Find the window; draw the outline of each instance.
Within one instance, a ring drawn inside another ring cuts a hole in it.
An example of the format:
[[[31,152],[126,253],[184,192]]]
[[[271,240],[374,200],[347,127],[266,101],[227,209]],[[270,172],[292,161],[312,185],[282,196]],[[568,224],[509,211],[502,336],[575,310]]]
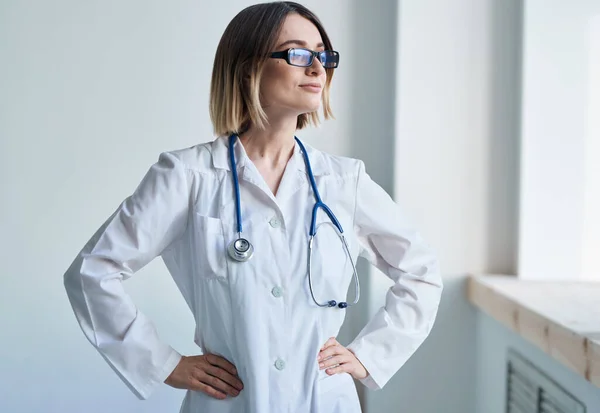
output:
[[[569,2],[558,0],[532,0],[525,2],[523,42],[520,192],[518,273],[520,278],[533,279],[600,280],[600,36],[600,2],[588,0]]]

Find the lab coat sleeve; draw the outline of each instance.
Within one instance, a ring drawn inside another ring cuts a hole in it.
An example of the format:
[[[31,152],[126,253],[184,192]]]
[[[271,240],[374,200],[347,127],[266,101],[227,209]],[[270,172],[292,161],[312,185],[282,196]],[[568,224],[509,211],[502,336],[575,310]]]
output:
[[[347,346],[367,369],[369,375],[360,381],[369,388],[375,390],[381,389],[410,357],[424,341],[430,332],[436,317],[443,287],[437,259],[433,251],[410,224],[398,206],[381,187],[374,182],[365,171],[363,162],[359,160],[354,225],[354,229],[360,245],[360,254],[380,270],[394,282],[386,294],[385,304],[381,307],[353,341]]]
[[[77,320],[86,337],[134,394],[140,399],[147,399],[157,386],[163,382],[178,364],[182,356],[169,345],[161,341],[153,324],[134,304],[131,298],[123,289],[122,282],[127,279],[157,256],[181,236],[186,227],[190,195],[189,172],[173,153],[165,152],[160,154],[158,161],[152,165],[132,195],[125,199],[82,249],[64,275],[64,285]]]

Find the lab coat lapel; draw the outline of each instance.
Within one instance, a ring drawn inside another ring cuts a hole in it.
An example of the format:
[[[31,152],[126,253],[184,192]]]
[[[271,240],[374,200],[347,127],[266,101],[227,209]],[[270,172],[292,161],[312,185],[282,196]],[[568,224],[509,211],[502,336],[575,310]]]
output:
[[[288,199],[294,195],[297,191],[306,186],[311,186],[310,178],[301,147],[296,142],[293,154],[287,166],[277,194],[277,200],[281,202]],[[329,169],[325,163],[321,152],[314,149],[303,142],[307,152],[313,175],[315,179],[320,176],[329,174]]]
[[[277,196],[274,196],[257,169],[247,156],[242,144],[236,139],[234,150],[238,175],[239,179],[251,184],[266,194],[274,203],[278,205],[283,201],[288,199],[303,187],[310,184],[310,179],[302,151],[298,143],[295,144],[294,152],[287,165],[285,170],[277,192]],[[223,136],[216,139],[212,145],[212,149],[213,167],[220,169],[231,171],[228,150],[229,136]],[[310,162],[312,173],[316,180],[319,176],[330,175],[330,168],[327,164],[322,153],[303,142]]]
[[[297,142],[295,145],[294,151],[287,165],[278,188],[276,199],[280,203],[288,199],[297,191],[304,186],[308,184],[307,178],[299,169],[299,162],[302,162],[302,156]]]
[[[240,186],[242,185],[242,181],[247,182],[263,192],[276,204],[276,200],[266,183],[254,165],[249,159],[242,144],[237,138],[234,145],[234,153],[237,173]],[[229,136],[220,136],[212,143],[212,154],[213,166],[218,169],[223,169],[231,172],[231,162],[229,158]]]

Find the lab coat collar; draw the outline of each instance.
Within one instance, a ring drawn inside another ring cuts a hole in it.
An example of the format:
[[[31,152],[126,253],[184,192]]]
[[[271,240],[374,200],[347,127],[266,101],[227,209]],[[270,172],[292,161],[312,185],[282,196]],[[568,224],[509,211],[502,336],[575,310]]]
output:
[[[211,143],[212,160],[213,166],[218,169],[231,170],[230,165],[228,148],[229,136],[225,135],[217,138]],[[322,152],[312,147],[304,142],[302,142],[307,152],[311,166],[312,171],[314,176],[329,175],[331,172],[329,167]],[[237,138],[234,147],[235,158],[238,171],[243,167],[247,165],[250,160],[247,155],[243,146]],[[293,155],[290,160],[296,167],[300,171],[307,174],[307,171],[301,149],[296,141]]]

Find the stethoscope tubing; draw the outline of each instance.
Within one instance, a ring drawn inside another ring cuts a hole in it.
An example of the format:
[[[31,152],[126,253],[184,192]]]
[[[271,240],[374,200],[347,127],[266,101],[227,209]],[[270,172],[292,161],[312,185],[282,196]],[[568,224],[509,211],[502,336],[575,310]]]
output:
[[[312,189],[316,202],[312,209],[311,222],[309,234],[308,253],[308,277],[311,296],[316,305],[320,307],[335,307],[344,308],[354,305],[359,301],[360,293],[360,285],[357,272],[341,225],[335,215],[327,205],[322,202],[314,177],[309,159],[305,148],[301,141],[296,137],[294,137],[301,149]],[[330,300],[325,303],[320,303],[315,299],[312,278],[312,259],[313,241],[316,234],[316,218],[319,207],[325,212],[335,227],[339,232],[337,234],[343,244],[346,255],[349,259],[352,265],[353,271],[353,277],[355,284],[355,298],[352,303],[342,302],[338,303],[334,300]],[[229,155],[233,179],[236,204],[236,223],[238,238],[231,243],[228,249],[229,256],[236,261],[240,262],[244,262],[250,259],[253,253],[253,247],[251,243],[242,237],[243,230],[241,216],[241,201],[240,190],[234,151],[234,145],[237,134],[232,134],[229,138]],[[241,252],[236,249],[236,242],[241,241],[245,242],[249,245],[248,251]]]

